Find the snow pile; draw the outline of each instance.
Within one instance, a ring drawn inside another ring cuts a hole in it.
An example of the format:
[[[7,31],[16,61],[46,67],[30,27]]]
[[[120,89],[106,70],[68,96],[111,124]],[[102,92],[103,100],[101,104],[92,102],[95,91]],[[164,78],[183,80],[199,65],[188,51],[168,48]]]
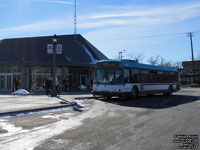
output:
[[[11,93],[13,95],[30,95],[30,91],[29,93],[28,91],[23,89],[20,89],[15,92]]]
[[[85,104],[84,105],[85,101],[89,101],[88,100],[87,98],[76,98],[75,101],[77,106],[81,108],[82,107],[83,108]]]
[[[0,122],[1,126],[0,124],[1,129],[7,132],[7,134],[3,136],[11,136],[17,133],[21,133],[26,131],[27,130],[22,130],[22,127],[14,127],[16,126],[10,123],[6,121],[8,120],[1,119]]]

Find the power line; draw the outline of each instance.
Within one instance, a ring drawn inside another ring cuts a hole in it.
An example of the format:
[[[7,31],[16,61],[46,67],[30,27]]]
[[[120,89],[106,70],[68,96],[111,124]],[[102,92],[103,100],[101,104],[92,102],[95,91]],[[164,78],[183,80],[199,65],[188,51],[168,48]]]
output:
[[[142,36],[135,37],[125,38],[118,38],[110,39],[96,40],[97,41],[104,41],[111,40],[109,41],[116,40],[125,40],[134,39],[147,38],[162,37],[173,36],[180,35],[184,35],[188,33],[185,32],[183,33],[179,33],[165,34],[154,35]],[[195,34],[193,33],[199,33],[200,31],[195,31],[191,33]]]

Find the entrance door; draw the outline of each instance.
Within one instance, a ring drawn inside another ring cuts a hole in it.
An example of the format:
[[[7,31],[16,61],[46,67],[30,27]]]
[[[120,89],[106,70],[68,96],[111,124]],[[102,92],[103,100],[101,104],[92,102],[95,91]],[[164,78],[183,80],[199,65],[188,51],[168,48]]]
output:
[[[87,75],[80,75],[80,89],[83,90],[87,90]]]

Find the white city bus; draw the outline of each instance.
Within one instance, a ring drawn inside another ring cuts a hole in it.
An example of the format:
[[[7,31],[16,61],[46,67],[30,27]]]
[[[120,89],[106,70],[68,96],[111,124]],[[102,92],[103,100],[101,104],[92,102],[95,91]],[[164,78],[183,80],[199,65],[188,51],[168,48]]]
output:
[[[179,86],[178,77],[178,71],[176,68],[159,66],[143,64],[138,63],[137,61],[124,59],[125,60],[102,60],[97,62],[95,73],[95,77],[93,83],[93,90],[92,92],[94,96],[97,95],[106,96],[104,97],[110,98],[113,96],[121,96],[125,97],[130,96],[134,99],[141,95],[146,95],[158,93],[162,93],[166,95],[172,95],[173,92],[180,90]]]

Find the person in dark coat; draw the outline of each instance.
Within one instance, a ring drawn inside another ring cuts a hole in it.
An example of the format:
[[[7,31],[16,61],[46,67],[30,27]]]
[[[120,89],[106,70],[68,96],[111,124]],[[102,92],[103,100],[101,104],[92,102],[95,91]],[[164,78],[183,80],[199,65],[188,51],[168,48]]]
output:
[[[92,91],[93,89],[93,78],[91,78],[89,85],[89,90]]]
[[[66,93],[69,89],[69,80],[70,79],[67,78],[63,79],[64,89],[64,90]]]
[[[51,88],[51,79],[50,78],[46,78],[45,83],[46,94],[48,97],[50,86]]]
[[[18,86],[19,86],[18,82],[15,77],[13,80],[13,92],[17,91],[18,90]]]

